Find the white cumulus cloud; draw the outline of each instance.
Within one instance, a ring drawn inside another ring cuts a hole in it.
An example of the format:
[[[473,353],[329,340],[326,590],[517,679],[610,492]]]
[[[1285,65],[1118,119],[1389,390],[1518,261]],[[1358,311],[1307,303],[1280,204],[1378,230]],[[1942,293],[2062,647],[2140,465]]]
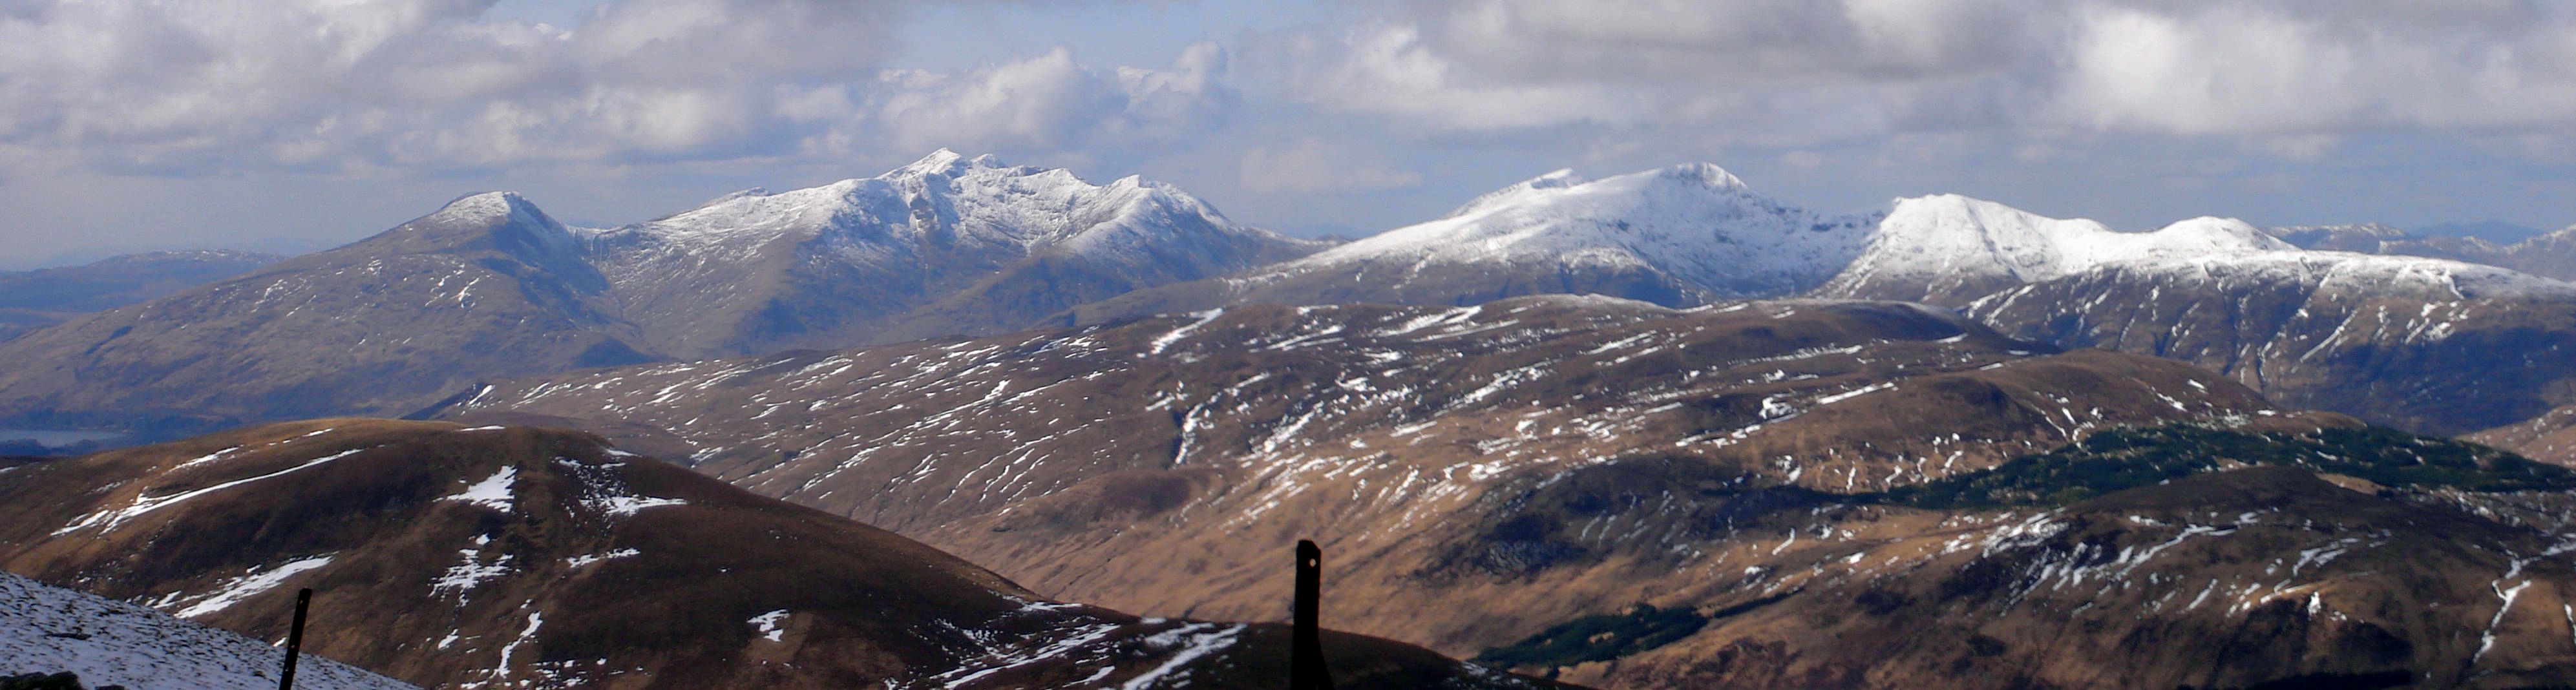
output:
[[[1569,126],[1619,129],[1695,128],[1718,141],[1786,147],[1922,132],[1981,130],[2045,137],[2098,132],[2247,137],[2256,149],[2312,157],[2342,133],[2389,128],[2548,132],[2576,123],[2576,5],[2488,0],[2436,3],[2382,1],[2315,3],[2280,0],[2080,0],[2060,3],[2001,0],[1425,0],[1381,3],[1357,21],[1271,38],[1258,58],[1293,97],[1332,112],[1370,114],[1435,132],[1490,133]]]
[[[945,146],[962,150],[1011,152],[1068,150],[1089,147],[1122,148],[1171,144],[1183,141],[1222,119],[1235,96],[1221,81],[1228,67],[1225,53],[1214,44],[1201,42],[1188,47],[1168,69],[1125,67],[1103,71],[1079,65],[1069,51],[1061,48],[1035,57],[953,74],[900,69],[883,73],[869,89],[841,135],[847,141],[871,134],[884,145],[900,150]]]
[[[1220,118],[1232,95],[1223,84],[1225,52],[1210,44],[1193,47],[1166,70],[1081,66],[1063,49],[980,70],[949,74],[886,69],[907,5],[893,0],[618,0],[587,11],[573,28],[484,18],[494,0],[19,0],[0,12],[0,154],[15,164],[192,175],[229,170],[467,169],[554,163],[607,164],[776,158],[817,152],[911,154],[939,146],[1025,151],[1181,136],[1176,130]]]

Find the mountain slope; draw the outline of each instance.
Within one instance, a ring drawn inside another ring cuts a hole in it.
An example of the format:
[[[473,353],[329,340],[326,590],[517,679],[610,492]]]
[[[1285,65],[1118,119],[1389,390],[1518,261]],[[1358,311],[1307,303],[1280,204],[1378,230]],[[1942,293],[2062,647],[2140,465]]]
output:
[[[1661,646],[1600,660],[1566,662],[1561,678],[1613,687],[2125,687],[2545,687],[2576,671],[2576,649],[2564,611],[2576,598],[2576,574],[2553,527],[2572,515],[2564,469],[2547,492],[2474,493],[2432,483],[2411,489],[2351,489],[2298,466],[2270,466],[2194,474],[2077,503],[1959,512],[1829,504],[1777,518],[1770,531],[1805,538],[1739,545],[1699,580],[1646,599],[1706,621]]]
[[[1614,546],[1516,538],[1492,510],[1509,502],[1504,488],[1551,477],[1653,475],[1756,503],[1818,491],[1860,491],[1974,470],[2117,425],[2261,419],[2277,413],[2254,393],[2184,364],[2101,351],[2043,355],[1951,314],[1895,303],[1770,302],[1681,311],[1617,299],[1547,296],[1452,308],[1250,306],[1101,327],[776,357],[646,366],[506,383],[483,393],[459,414],[531,413],[661,427],[694,445],[698,469],[755,491],[871,521],[987,564],[1047,592],[1163,615],[1249,616],[1272,610],[1285,585],[1271,580],[1264,542],[1313,535],[1334,555],[1327,619],[1467,654],[1682,572],[1671,562],[1633,563]],[[1564,526],[1652,552],[1685,553],[1724,530],[1722,516],[1682,532],[1631,533],[1636,524]]]
[[[2436,235],[2414,235],[2379,224],[2344,226],[2312,226],[2266,229],[2270,233],[2303,248],[2449,259],[2491,265],[2558,280],[2576,280],[2576,226],[2534,236],[2507,245],[2479,237]]]
[[[1872,236],[1868,250],[1815,294],[1916,301],[1955,307],[2010,336],[2071,348],[2098,347],[2183,360],[2216,370],[2289,406],[2335,411],[2426,433],[2463,433],[2517,421],[2571,401],[2562,382],[2576,373],[2556,351],[2576,342],[2576,285],[2489,266],[2435,258],[2358,254],[2326,249],[2473,255],[2481,252],[2472,239],[2452,253],[2383,225],[2257,229],[2235,220],[2199,218],[2150,232],[2113,232],[2092,221],[2054,219],[1958,195],[1902,199]]]
[[[267,426],[19,468],[0,487],[0,564],[13,571],[151,605],[190,619],[269,638],[281,632],[293,587],[315,587],[317,614],[307,648],[428,685],[467,687],[853,687],[876,684],[973,688],[1112,683],[1135,687],[1246,687],[1268,682],[1284,667],[1286,632],[1280,625],[1144,620],[1100,609],[1048,602],[981,568],[880,530],[754,496],[683,469],[620,452],[587,435],[538,429],[336,418]],[[1334,634],[1327,643],[1344,687],[1534,687],[1527,683],[1384,640]]]
[[[1852,259],[1872,218],[1830,216],[1791,206],[1757,193],[1717,166],[1697,163],[1586,182],[1563,170],[1484,195],[1441,219],[1392,230],[1299,259],[1211,281],[1148,290],[1076,309],[1065,317],[1075,323],[1094,323],[1161,312],[1192,310],[1232,304],[1305,304],[1358,303],[1468,305],[1514,296],[1551,293],[1600,294],[1678,307],[1734,297],[1789,296],[1815,286]]]
[[[2189,361],[2220,372],[2285,404],[2341,412],[2426,433],[2463,433],[2523,420],[2570,401],[2564,382],[2576,378],[2576,365],[2561,352],[2576,350],[2576,286],[2492,267],[2431,259],[2322,252],[2275,252],[2266,254],[2120,264],[2002,291],[1966,304],[1965,313],[2014,336],[2074,347],[2099,347]]]
[[[1996,203],[1955,195],[1900,199],[1870,236],[1867,248],[1814,294],[1824,297],[1903,300],[1955,306],[2000,290],[2062,277],[2117,262],[2171,258],[2244,255],[2289,249],[2293,246],[2231,219],[2200,218],[2179,222],[2151,232],[2115,232],[2094,221],[2051,219]]]
[[[760,492],[878,521],[1050,591],[1157,613],[1227,616],[1274,609],[1280,592],[1255,544],[1312,535],[1331,553],[1325,616],[1360,629],[1608,687],[2225,687],[2397,672],[2447,683],[2528,684],[2576,663],[2559,605],[2576,575],[2552,534],[2576,515],[2576,474],[2466,444],[2365,427],[2345,416],[2277,410],[2245,388],[2179,362],[2094,349],[2047,355],[1954,315],[1904,304],[1789,301],[1681,311],[1605,298],[1530,297],[1459,308],[1249,306],[1098,327],[778,357],[656,365],[508,383],[482,394],[470,413],[604,418],[664,428],[695,446],[699,469]]]
[[[1169,186],[1130,177],[1099,186],[1086,183],[1064,170],[1001,166],[988,156],[970,160],[944,149],[885,175],[776,194],[754,191],[729,196],[671,217],[602,232],[595,243],[596,260],[623,300],[627,316],[644,325],[657,349],[685,356],[760,354],[796,347],[834,347],[953,334],[984,334],[1022,327],[1054,311],[1147,286],[1204,278],[1303,255],[1322,246],[1236,225],[1205,204]]]
[[[2304,249],[2424,257],[2505,266],[2511,263],[2511,247],[2480,238],[2457,236],[2416,236],[2388,225],[2372,224],[2264,228],[2264,232]]]
[[[8,340],[31,330],[58,323],[78,313],[98,311],[166,296],[190,287],[242,274],[286,258],[281,256],[240,251],[210,250],[202,251],[168,251],[117,256],[84,265],[19,272],[0,271],[0,340]]]
[[[2576,404],[2559,407],[2526,420],[2462,435],[2463,439],[2512,451],[2536,459],[2576,468]]]
[[[2507,257],[2494,263],[2528,273],[2563,280],[2576,281],[2576,226],[2570,226],[2506,247]]]
[[[10,573],[0,572],[0,678],[27,673],[73,673],[89,688],[119,685],[134,688],[188,687],[215,690],[264,690],[275,688],[285,653],[282,649],[226,631],[180,620],[145,607],[42,584]],[[321,689],[400,690],[411,686],[308,653],[298,660],[297,687]]]
[[[0,371],[0,423],[22,426],[142,425],[146,438],[249,421],[348,413],[395,415],[410,412],[478,379],[645,361],[638,332],[618,317],[605,280],[582,261],[577,236],[514,194],[465,196],[440,210],[359,243],[282,262],[263,270],[153,301],[101,312],[0,344],[0,360],[23,363]]]

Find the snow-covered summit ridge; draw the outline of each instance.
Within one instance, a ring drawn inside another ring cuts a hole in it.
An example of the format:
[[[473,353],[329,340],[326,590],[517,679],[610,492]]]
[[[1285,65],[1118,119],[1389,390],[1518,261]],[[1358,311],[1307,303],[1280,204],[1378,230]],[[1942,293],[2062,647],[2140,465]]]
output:
[[[2415,256],[2362,254],[2333,250],[2332,235],[2348,238],[2403,238],[2405,233],[2378,225],[2326,226],[2260,229],[2237,219],[2206,217],[2187,219],[2150,231],[2119,232],[2092,220],[2050,218],[1993,202],[1953,194],[1898,199],[1858,259],[1817,293],[1827,296],[1914,300],[1956,305],[2014,287],[2095,273],[2164,279],[2260,280],[2270,284],[2304,284],[2335,291],[2354,290],[2414,295],[2441,300],[2497,296],[2555,296],[2576,294],[2576,285],[2487,265]]]
[[[1508,204],[1527,197],[1536,190],[1559,189],[1581,184],[1587,181],[1570,169],[1561,169],[1481,195],[1456,208],[1441,218],[1453,218],[1469,214],[1486,208]]]
[[[1694,163],[1587,181],[1563,169],[1483,195],[1444,218],[1388,231],[1279,266],[1271,273],[1296,273],[1358,263],[1404,260],[1418,268],[1436,264],[1545,264],[1649,267],[1719,294],[1785,294],[1809,288],[1849,262],[1859,248],[1870,217],[1828,215],[1783,203],[1758,193],[1716,164]]]
[[[1999,269],[2024,282],[2055,278],[2112,262],[2292,250],[2293,246],[2240,220],[2201,216],[2144,232],[2118,232],[2090,219],[2053,219],[1994,202],[1951,194],[1897,200],[1862,260],[1881,270],[1954,271],[1984,268]]]
[[[916,161],[874,177],[847,179],[815,187],[772,193],[757,189],[734,193],[662,219],[615,229],[611,233],[684,244],[764,242],[784,238],[799,240],[822,238],[859,248],[862,256],[928,241],[1029,250],[1043,245],[1076,251],[1116,251],[1122,241],[1145,241],[1178,229],[1249,235],[1284,241],[1268,232],[1236,225],[1211,206],[1171,186],[1132,175],[1095,186],[1067,170],[1007,165],[990,155],[970,157],[942,148]]]
[[[2446,259],[2319,250],[2293,250],[2240,255],[2220,255],[2114,262],[2070,279],[2143,280],[2151,284],[2251,285],[2300,285],[2321,292],[2369,297],[2406,297],[2437,302],[2497,298],[2576,301],[2576,284],[2488,265]],[[2006,291],[1979,299],[1978,305],[2012,298],[2021,291]]]
[[[1820,292],[1830,295],[1922,300],[1962,289],[1971,291],[2054,279],[2113,263],[2218,256],[2249,256],[2268,252],[2295,251],[2296,247],[2240,220],[2211,217],[2189,218],[2152,231],[2119,232],[2089,219],[2053,219],[1996,202],[1952,194],[1897,199],[1858,257]]]
[[[2403,230],[2389,225],[2373,223],[2305,225],[2271,227],[2263,228],[2266,233],[2298,245],[2308,246],[2304,239],[2313,238],[2320,239],[2332,237],[2358,237],[2383,240],[2408,238],[2409,234]]]

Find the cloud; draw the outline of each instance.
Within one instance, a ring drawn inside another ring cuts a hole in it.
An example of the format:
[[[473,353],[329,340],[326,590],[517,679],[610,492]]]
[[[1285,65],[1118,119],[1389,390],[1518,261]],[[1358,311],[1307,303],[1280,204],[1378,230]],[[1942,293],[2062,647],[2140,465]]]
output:
[[[2084,0],[2054,4],[1989,0],[1605,0],[1575,4],[1540,0],[1423,0],[1380,3],[1353,22],[1267,39],[1253,60],[1292,97],[1331,112],[1366,114],[1434,133],[1489,135],[1567,126],[1623,131],[1702,130],[1721,143],[1792,148],[1918,132],[1986,130],[2039,138],[2121,133],[2250,138],[2257,149],[2313,158],[2342,134],[2388,128],[2552,132],[2576,123],[2576,5],[2505,1],[2304,3],[2287,0]]]
[[[2180,133],[2315,134],[2379,127],[2544,129],[2576,123],[2576,11],[2561,3],[2466,3],[2448,7],[2366,4],[2322,6],[2245,3],[2166,7],[2088,5],[2073,18],[2076,33],[2054,113],[2070,122],[2098,127]]]
[[[1124,67],[1108,72],[1078,65],[1069,50],[1059,48],[1036,57],[954,74],[900,69],[881,74],[837,133],[839,141],[869,142],[899,150],[922,150],[942,146],[964,150],[1004,152],[1055,151],[1090,148],[1113,149],[1181,145],[1221,123],[1237,97],[1222,81],[1227,69],[1227,56],[1213,42],[1189,45],[1168,69]]]
[[[936,146],[1014,151],[1171,140],[1204,123],[1221,120],[1233,94],[1222,84],[1226,55],[1212,43],[1193,47],[1168,69],[1095,69],[1076,64],[1067,50],[957,74],[886,70],[884,63],[912,4],[890,0],[620,0],[593,8],[574,29],[482,18],[494,0],[15,0],[0,15],[0,151],[18,151],[7,164],[182,175],[273,169],[327,172],[487,170],[535,164],[611,165],[851,154],[912,155]]]
[[[1242,184],[1249,190],[1260,193],[1336,193],[1369,192],[1412,187],[1422,183],[1423,177],[1415,171],[1394,169],[1373,152],[1315,137],[1305,137],[1282,147],[1250,147],[1243,152],[1239,173]]]

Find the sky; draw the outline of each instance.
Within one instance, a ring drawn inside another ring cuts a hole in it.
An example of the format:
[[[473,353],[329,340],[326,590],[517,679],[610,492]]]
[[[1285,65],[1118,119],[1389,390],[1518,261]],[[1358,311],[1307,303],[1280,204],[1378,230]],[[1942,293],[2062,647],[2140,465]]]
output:
[[[781,190],[876,175],[940,148],[1072,171],[1097,183],[1137,173],[1205,198],[1238,222],[1294,234],[1361,236],[1432,218],[1482,192],[1564,167],[1595,177],[1689,162],[1716,162],[1772,197],[1833,212],[1879,207],[1898,197],[1953,192],[2133,230],[2209,214],[2269,225],[2376,222],[2406,227],[2492,219],[2547,229],[2576,224],[2576,3],[2541,0],[2169,0],[1240,0],[1119,2],[1070,0],[0,0],[0,270],[69,264],[130,251],[210,247],[305,252],[357,241],[474,191],[515,190],[571,224],[606,226],[646,220],[749,186]]]

